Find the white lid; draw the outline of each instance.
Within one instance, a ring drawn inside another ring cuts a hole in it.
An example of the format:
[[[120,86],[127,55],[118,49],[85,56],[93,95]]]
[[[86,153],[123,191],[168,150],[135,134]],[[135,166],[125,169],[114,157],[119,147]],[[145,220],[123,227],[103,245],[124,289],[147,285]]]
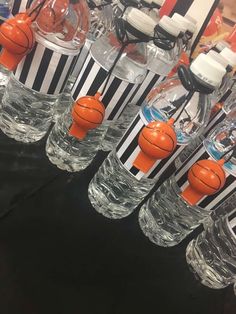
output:
[[[225,68],[228,66],[228,61],[219,53],[213,50],[211,50],[206,54],[209,56],[219,63]]]
[[[154,29],[156,25],[155,21],[149,16],[143,12],[138,9],[134,8],[131,8],[131,9],[127,15],[126,17],[126,21],[135,28],[141,32],[149,36],[153,36],[154,30]]]
[[[201,53],[192,63],[190,67],[191,71],[199,78],[212,86],[217,87],[221,84],[223,77],[226,73],[226,71],[224,67],[216,61],[209,56],[205,54]]]
[[[225,41],[222,41],[218,42],[215,46],[220,52],[226,47],[230,48],[230,44]]]
[[[172,15],[172,19],[181,24],[184,28],[185,29],[192,33],[193,35],[196,30],[196,27],[194,23],[191,22],[186,18],[177,13],[174,13],[173,17]]]
[[[230,49],[226,47],[220,52],[220,55],[224,57],[228,62],[229,65],[233,67],[235,67],[236,65],[236,53],[234,52]]]
[[[160,6],[162,6],[165,1],[166,0],[152,0],[152,2]]]
[[[179,37],[178,36],[182,30],[178,23],[178,25],[177,26],[175,21],[174,21],[169,17],[164,15],[160,20],[158,24],[163,29],[170,34],[175,37]]]
[[[187,14],[184,16],[184,17],[189,20],[189,21],[195,25],[197,25],[197,20],[191,16]]]

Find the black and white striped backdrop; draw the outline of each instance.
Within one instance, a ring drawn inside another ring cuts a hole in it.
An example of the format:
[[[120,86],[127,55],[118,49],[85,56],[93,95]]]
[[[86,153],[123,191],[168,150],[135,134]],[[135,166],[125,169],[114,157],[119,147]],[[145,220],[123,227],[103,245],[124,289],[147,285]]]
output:
[[[137,84],[130,83],[112,75],[109,81],[101,99],[106,108],[105,119],[108,120],[114,120],[118,118],[127,104],[132,94],[137,86]],[[96,62],[90,53],[89,54],[72,89],[72,96],[74,100],[75,100],[82,96],[90,95],[94,95],[97,91],[101,92],[105,84],[108,72]]]
[[[228,222],[229,226],[233,233],[236,238],[236,210],[235,210],[229,214],[228,217]]]
[[[35,47],[33,49],[19,64],[14,73],[15,78],[27,87],[35,91],[46,94],[55,95],[60,94],[63,90],[76,60],[76,56],[72,55],[67,55],[56,52],[46,47],[40,43],[36,43]]]
[[[229,197],[236,192],[236,181],[234,176],[226,172],[227,177],[226,182],[224,186],[220,191],[213,195],[203,197],[198,203],[197,205],[208,210],[214,210],[220,205]],[[182,191],[188,186],[188,178],[187,180],[189,170],[193,164],[200,160],[207,159],[211,159],[204,146],[205,145],[200,145],[194,152],[183,164],[175,173],[175,179],[178,185]]]

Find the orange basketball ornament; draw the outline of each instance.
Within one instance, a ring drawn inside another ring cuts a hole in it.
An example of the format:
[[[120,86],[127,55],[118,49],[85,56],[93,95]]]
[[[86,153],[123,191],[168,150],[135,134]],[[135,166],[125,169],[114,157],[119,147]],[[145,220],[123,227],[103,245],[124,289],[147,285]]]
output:
[[[21,13],[12,18],[7,19],[0,27],[0,43],[3,47],[0,57],[0,64],[7,68],[10,71],[14,70],[23,57],[30,52],[33,47],[35,43],[35,38],[34,33],[31,28],[32,20],[26,13]]]
[[[218,161],[211,160],[207,159],[208,160],[201,160],[195,163],[190,169],[188,173],[188,178],[189,184],[186,189],[182,192],[181,196],[191,205],[195,205],[199,201],[206,195],[211,195],[216,193],[224,186],[226,179],[225,173],[223,167],[222,167],[225,161],[222,159]]]
[[[72,109],[72,116],[73,122],[71,127],[69,131],[69,134],[81,140],[84,138],[89,130],[97,128],[103,121],[105,113],[105,107],[99,99],[101,95],[98,93],[94,96],[87,96],[79,98],[75,103]]]
[[[138,169],[144,173],[148,172],[158,159],[163,159],[169,157],[175,149],[177,144],[177,140],[175,130],[174,132],[173,125],[174,121],[175,120],[171,119],[167,122],[156,121],[150,122],[141,132],[139,136],[138,143],[141,149],[141,150],[134,162],[133,165]]]

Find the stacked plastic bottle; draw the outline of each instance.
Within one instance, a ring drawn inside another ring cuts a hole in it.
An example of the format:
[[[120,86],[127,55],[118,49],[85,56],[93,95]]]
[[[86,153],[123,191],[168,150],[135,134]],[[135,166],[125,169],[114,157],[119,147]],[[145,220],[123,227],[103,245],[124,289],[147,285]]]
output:
[[[22,60],[16,69],[7,86],[2,102],[0,127],[3,132],[10,137],[23,142],[34,142],[40,140],[47,132],[51,124],[55,102],[62,92],[67,81],[72,68],[80,49],[84,42],[89,26],[89,12],[85,0],[81,0],[70,2],[59,0],[51,1],[48,0],[44,1],[34,1],[30,9],[34,14],[35,23],[34,27],[36,39],[36,44],[29,55]]]
[[[171,172],[170,167],[175,159],[184,147],[188,143],[201,132],[208,120],[211,106],[210,101],[210,95],[216,87],[220,85],[222,79],[226,72],[223,67],[208,56],[201,54],[191,65],[190,70],[182,67],[179,72],[180,77],[176,76],[168,80],[152,91],[150,94],[148,103],[143,106],[131,124],[114,151],[112,151],[92,180],[89,187],[89,197],[92,204],[97,211],[110,218],[121,218],[130,214],[144,198],[165,171]],[[154,121],[158,121],[156,126]],[[190,82],[194,83],[189,85]]]
[[[110,123],[118,117],[126,105],[131,93],[144,78],[146,74],[147,58],[146,42],[152,37],[155,25],[154,21],[148,16],[137,9],[132,8],[124,20],[123,18],[118,20],[116,32],[112,32],[106,36],[102,36],[93,44],[89,55],[76,81],[72,91],[73,98],[76,101],[72,109],[68,108],[67,112],[60,118],[52,130],[48,138],[46,152],[51,162],[60,168],[69,171],[79,171],[84,169],[91,163],[99,148],[104,135]],[[78,129],[83,130],[82,135],[81,132],[76,132],[76,124]]]
[[[71,104],[73,100],[71,93],[74,84],[89,54],[91,47],[95,40],[108,33],[114,28],[113,14],[111,2],[105,1],[98,1],[94,2],[89,0],[88,3],[90,10],[91,21],[90,25],[90,29],[84,44],[80,51],[63,93],[57,101],[55,105],[54,121],[56,121],[66,110]]]
[[[236,180],[235,182],[236,168],[234,162],[234,148],[236,140],[236,135],[235,130],[236,124],[235,119],[236,109],[222,123],[217,125],[199,148],[197,148],[194,152],[172,176],[164,182],[142,207],[139,214],[139,222],[142,230],[149,239],[156,244],[162,246],[173,246],[179,243],[208,217],[212,211],[218,207],[223,206],[224,202],[235,193],[236,189]],[[226,160],[223,166],[221,159]]]
[[[202,232],[196,239],[191,241],[187,247],[186,254],[187,262],[190,268],[203,285],[215,289],[220,289],[232,284],[236,281],[236,210],[227,215],[220,218]]]
[[[156,36],[160,38],[148,44],[148,49],[149,61],[147,74],[143,82],[136,89],[129,100],[129,104],[117,121],[110,126],[102,144],[102,150],[109,151],[118,143],[128,126],[138,111],[140,107],[145,101],[146,97],[153,87],[164,81],[166,77],[171,70],[177,63],[183,49],[183,37],[189,24],[194,28],[192,24],[176,13],[171,20],[167,15],[163,17],[156,28]],[[178,15],[181,20],[187,21],[184,25],[179,23],[175,20]]]

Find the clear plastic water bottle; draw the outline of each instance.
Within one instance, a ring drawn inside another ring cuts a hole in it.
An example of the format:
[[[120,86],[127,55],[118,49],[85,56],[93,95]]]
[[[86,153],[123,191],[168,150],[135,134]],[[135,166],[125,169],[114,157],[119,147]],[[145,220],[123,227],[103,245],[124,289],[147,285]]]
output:
[[[3,97],[2,103],[0,127],[3,132],[10,137],[23,142],[34,142],[40,140],[47,132],[51,124],[53,113],[53,109],[56,99],[60,96],[67,81],[77,54],[81,46],[84,42],[89,26],[89,11],[85,0],[65,1],[62,0],[48,1],[35,0],[32,5],[30,11],[35,20],[35,28],[36,44],[29,55],[22,60],[15,70],[14,74],[10,79]]]
[[[80,102],[81,96],[89,95],[92,96],[98,92],[103,95],[99,98],[106,109],[104,121],[101,126],[89,131],[84,139],[70,135],[70,128],[73,121],[70,109],[60,118],[48,137],[46,152],[51,162],[55,164],[60,168],[69,171],[79,171],[84,169],[91,163],[99,148],[104,135],[110,123],[117,118],[127,103],[130,94],[143,79],[146,73],[147,57],[146,40],[153,35],[155,24],[151,18],[137,9],[132,8],[127,15],[126,20],[122,19],[118,21],[124,25],[124,29],[128,37],[134,39],[134,43],[128,45],[125,52],[121,50],[123,45],[122,40],[117,39],[116,32],[112,32],[107,36],[103,36],[96,41],[92,46],[89,57],[84,65],[78,78],[73,88],[72,93],[74,100],[78,99],[73,108]]]
[[[165,170],[168,170],[174,159],[181,149],[180,144],[186,144],[199,133],[209,117],[210,103],[209,95],[215,86],[219,85],[225,72],[224,68],[207,56],[202,54],[193,62],[189,71],[183,75],[180,73],[181,79],[177,77],[171,78],[150,93],[150,98],[148,103],[144,105],[133,121],[117,146],[116,150],[112,151],[92,180],[89,186],[89,198],[94,208],[100,213],[109,218],[122,218],[132,213],[138,205],[150,191],[154,184],[158,181]],[[191,93],[185,79],[190,80],[194,80],[198,86],[191,86]],[[152,121],[161,121],[161,125],[153,126]],[[172,129],[177,139],[176,141],[170,128],[170,124],[172,124]],[[178,147],[175,146],[178,140]]]
[[[112,7],[111,2],[103,1],[98,1],[94,2],[89,1],[88,4],[90,8],[90,29],[84,44],[79,53],[76,61],[72,71],[65,88],[61,96],[57,101],[55,105],[54,121],[56,121],[67,109],[71,104],[73,100],[71,93],[73,86],[89,54],[91,47],[95,40],[108,33],[112,30],[114,26],[113,15],[113,11]]]
[[[220,218],[199,235],[196,239],[191,241],[188,246],[186,252],[186,260],[191,270],[202,284],[210,288],[217,289],[222,289],[235,282],[236,278],[236,210],[227,215]]]
[[[129,104],[125,109],[121,116],[112,124],[110,126],[106,134],[102,143],[101,149],[105,151],[109,151],[113,149],[119,141],[132,120],[139,110],[140,106],[145,100],[146,97],[153,87],[163,81],[172,68],[176,64],[183,46],[183,42],[178,37],[182,29],[176,25],[176,22],[164,15],[156,28],[157,31],[156,36],[162,38],[162,41],[155,41],[148,44],[148,52],[150,61],[148,65],[148,71],[146,76],[142,83],[137,86],[129,100]],[[169,40],[169,45],[162,44]]]
[[[210,132],[213,127],[222,121],[232,108],[228,108],[233,104],[235,98],[232,93],[233,93],[235,82],[234,78],[232,76],[232,70],[236,63],[235,58],[236,54],[227,48],[225,48],[222,53],[218,53],[212,50],[208,52],[208,56],[209,56],[226,68],[227,73],[225,75],[219,88],[217,88],[211,96],[211,103],[212,109],[210,118],[208,124],[204,129],[201,135],[193,140],[181,153],[176,159],[175,162],[177,168],[181,166],[186,159],[193,153],[196,148],[202,145],[204,139]]]
[[[234,159],[233,155],[229,162],[225,162],[223,167],[218,166],[218,169],[212,169],[210,165],[202,165],[202,160],[212,163],[224,158],[228,160],[228,151],[233,149],[236,141],[235,127],[236,125],[235,121],[227,119],[219,125],[218,125],[209,137],[204,141],[204,145],[195,151],[175,173],[174,175],[167,179],[142,207],[139,214],[139,220],[140,226],[144,234],[154,243],[161,246],[173,246],[178,244],[210,215],[211,211],[222,205],[230,196],[236,192],[236,179],[235,181],[236,170],[234,164]],[[196,198],[194,201],[185,194],[194,186],[192,182],[192,174],[200,182],[211,189],[203,193],[201,188],[196,188]],[[226,178],[221,177],[224,170]],[[216,183],[212,183],[215,175]]]

